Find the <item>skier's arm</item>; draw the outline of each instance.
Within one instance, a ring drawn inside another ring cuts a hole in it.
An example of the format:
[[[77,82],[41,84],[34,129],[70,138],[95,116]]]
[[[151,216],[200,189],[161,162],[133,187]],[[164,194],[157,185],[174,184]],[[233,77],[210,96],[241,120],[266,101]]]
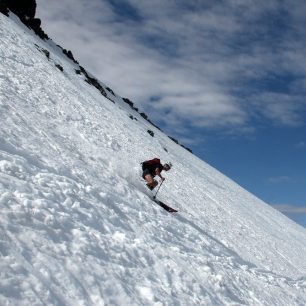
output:
[[[158,175],[160,177],[162,181],[166,179],[165,178],[161,176],[161,172],[159,168],[157,167],[155,170],[156,175]]]

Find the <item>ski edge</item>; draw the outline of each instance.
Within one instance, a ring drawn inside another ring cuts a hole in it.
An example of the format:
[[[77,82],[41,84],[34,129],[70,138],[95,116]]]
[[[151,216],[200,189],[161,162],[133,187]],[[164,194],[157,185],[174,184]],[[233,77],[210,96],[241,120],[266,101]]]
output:
[[[175,209],[166,204],[161,201],[154,199],[153,200],[154,202],[170,213],[174,213],[179,211]]]

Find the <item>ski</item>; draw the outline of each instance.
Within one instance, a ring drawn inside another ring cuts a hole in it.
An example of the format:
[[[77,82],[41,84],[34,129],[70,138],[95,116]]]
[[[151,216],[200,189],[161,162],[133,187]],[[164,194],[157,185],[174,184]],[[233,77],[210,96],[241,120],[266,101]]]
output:
[[[175,209],[160,201],[156,199],[153,199],[153,201],[167,211],[171,213],[176,212],[177,212],[179,211]]]

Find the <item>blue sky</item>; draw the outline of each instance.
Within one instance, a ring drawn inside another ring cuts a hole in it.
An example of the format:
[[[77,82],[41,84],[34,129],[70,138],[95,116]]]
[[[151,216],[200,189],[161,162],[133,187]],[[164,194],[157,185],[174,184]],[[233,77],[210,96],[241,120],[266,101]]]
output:
[[[167,133],[192,149],[201,158],[231,178],[263,200],[272,205],[300,224],[306,227],[306,205],[305,196],[306,174],[306,130],[305,126],[306,104],[305,96],[306,90],[306,3],[302,0],[258,0],[194,1],[134,0],[121,1],[113,0],[53,0],[37,0],[37,14],[42,20],[42,26],[51,37],[65,48],[71,50],[80,63],[119,94],[130,99]]]

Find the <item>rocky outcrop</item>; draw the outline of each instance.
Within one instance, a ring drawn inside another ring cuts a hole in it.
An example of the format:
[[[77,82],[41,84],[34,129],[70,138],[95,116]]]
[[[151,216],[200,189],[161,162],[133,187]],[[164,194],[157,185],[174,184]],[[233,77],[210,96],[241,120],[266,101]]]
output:
[[[23,23],[34,31],[40,38],[45,39],[43,40],[48,39],[48,35],[42,30],[41,25],[41,21],[39,18],[35,18],[36,8],[36,1],[34,0],[1,0],[0,5],[0,12],[8,16],[10,11],[17,15]]]

